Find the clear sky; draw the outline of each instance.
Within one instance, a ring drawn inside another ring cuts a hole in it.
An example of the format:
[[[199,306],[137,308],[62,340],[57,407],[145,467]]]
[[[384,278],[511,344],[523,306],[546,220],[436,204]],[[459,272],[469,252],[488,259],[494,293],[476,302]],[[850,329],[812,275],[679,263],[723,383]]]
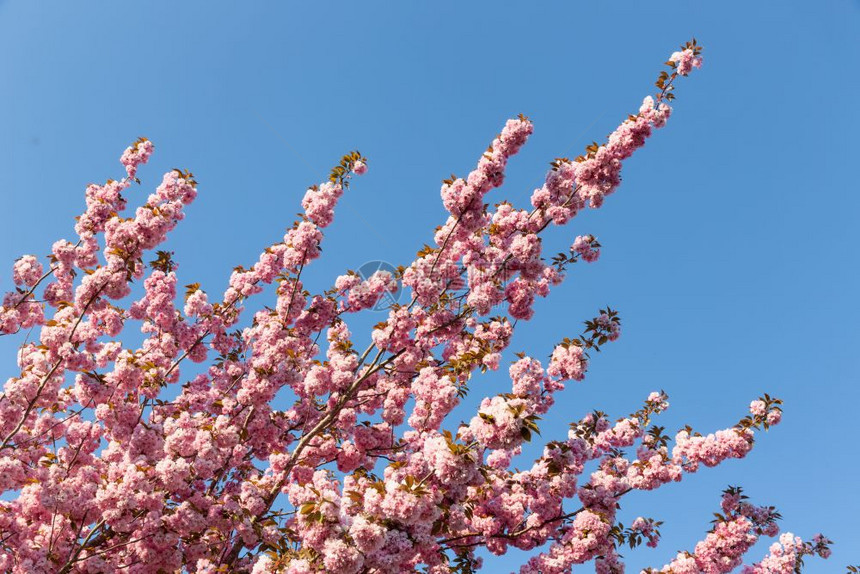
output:
[[[860,7],[858,0],[595,2],[273,2],[89,3],[0,1],[0,262],[0,286],[10,287],[11,260],[24,253],[47,254],[54,239],[72,236],[73,216],[82,211],[85,184],[124,175],[117,159],[127,145],[143,134],[157,145],[153,162],[139,173],[150,190],[168,168],[189,168],[200,183],[200,196],[170,240],[182,283],[198,281],[211,293],[222,293],[232,266],[252,263],[262,247],[278,239],[292,221],[306,187],[322,180],[344,152],[357,148],[370,159],[370,171],[351,188],[326,235],[323,258],[306,272],[311,287],[325,287],[338,274],[372,260],[408,264],[444,217],[438,192],[442,178],[466,174],[507,118],[523,112],[535,121],[535,135],[510,166],[506,185],[489,199],[524,205],[554,156],[577,155],[585,144],[602,138],[639,105],[670,52],[693,35],[705,46],[705,67],[680,83],[672,121],[625,165],[623,186],[599,211],[589,212],[545,239],[547,253],[564,250],[578,234],[595,233],[605,248],[598,264],[576,267],[563,285],[538,304],[535,321],[521,325],[511,348],[546,358],[556,341],[579,333],[581,322],[607,303],[622,312],[623,337],[595,358],[585,383],[569,388],[541,430],[545,441],[564,436],[567,423],[596,408],[620,417],[636,409],[651,390],[665,389],[673,406],[659,421],[672,432],[688,422],[703,433],[732,425],[761,392],[785,399],[784,423],[759,439],[750,457],[686,477],[682,483],[625,498],[621,518],[628,523],[639,514],[665,521],[661,546],[629,553],[629,570],[662,565],[679,549],[690,549],[707,529],[724,486],[740,483],[755,502],[779,507],[785,528],[807,538],[820,531],[837,541],[831,561],[809,563],[808,572],[842,571],[843,564],[860,562],[860,452],[857,445],[858,367],[858,210]],[[505,375],[475,380],[472,393],[483,396],[510,389]],[[14,341],[2,340],[3,378],[14,374]],[[511,570],[520,562],[490,559],[487,572]],[[372,315],[354,324],[357,334],[383,317]],[[750,556],[764,556],[766,543]]]

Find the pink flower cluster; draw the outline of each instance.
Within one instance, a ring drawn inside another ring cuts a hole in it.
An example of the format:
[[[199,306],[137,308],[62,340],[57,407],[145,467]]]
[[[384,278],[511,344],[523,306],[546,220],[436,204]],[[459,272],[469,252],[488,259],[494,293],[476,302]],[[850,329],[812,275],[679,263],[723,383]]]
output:
[[[577,515],[558,543],[554,544],[549,552],[540,554],[530,560],[520,570],[520,574],[563,574],[571,571],[571,567],[576,564],[581,564],[600,554],[610,552],[611,544],[608,537],[611,526],[611,521],[601,514],[585,510]]]
[[[362,175],[366,173],[368,168],[365,162],[361,160],[355,161],[352,167],[353,171],[356,175]]]
[[[779,535],[779,540],[770,546],[769,553],[762,561],[750,566],[744,566],[741,574],[793,574],[800,570],[803,564],[803,557],[817,555],[825,559],[829,557],[831,552],[829,548],[830,541],[821,535],[816,535],[811,542],[806,542],[789,532]]]
[[[330,182],[326,182],[318,187],[314,187],[308,190],[302,201],[302,205],[308,218],[316,225],[320,227],[326,227],[334,220],[334,208],[338,200],[343,195],[343,190],[341,186]]]
[[[458,390],[449,376],[441,376],[431,367],[426,367],[420,370],[411,387],[412,394],[415,400],[415,406],[408,422],[411,427],[419,431],[438,430],[445,418],[459,402]]]
[[[462,438],[471,437],[487,448],[508,450],[517,446],[523,442],[522,429],[524,428],[525,418],[528,414],[528,403],[523,399],[498,396],[490,398],[486,398],[482,401],[479,412],[470,422],[468,434],[462,434]]]
[[[557,377],[563,380],[569,380],[580,381],[584,379],[585,373],[587,366],[587,360],[584,356],[583,349],[579,346],[571,344],[567,345],[562,344],[556,347],[553,351],[549,367],[547,371],[550,376]]]
[[[631,525],[631,529],[637,532],[643,536],[648,540],[647,547],[656,548],[660,539],[660,533],[656,530],[654,521],[652,520],[641,517],[637,517]]]
[[[122,155],[120,161],[125,166],[127,174],[129,178],[135,178],[137,170],[139,166],[146,163],[154,150],[152,142],[145,138],[141,138],[136,142],[127,148]]]
[[[36,287],[43,277],[43,268],[35,256],[27,255],[21,257],[14,263],[12,275],[13,282],[20,287],[14,291],[5,294],[0,307],[0,334],[9,334],[17,332],[20,328],[29,328],[44,323],[44,316],[42,306],[34,302],[32,289]]]
[[[682,51],[674,52],[669,59],[677,65],[677,71],[679,75],[686,76],[691,72],[693,68],[701,68],[703,62],[702,57],[695,54],[694,50],[689,48]]]
[[[584,236],[577,236],[570,249],[577,254],[585,261],[590,263],[597,261],[600,255],[600,249],[594,236],[590,235]]]
[[[349,309],[352,313],[374,307],[386,293],[396,292],[397,284],[391,273],[387,271],[381,270],[376,272],[363,282],[357,275],[345,275],[338,278],[335,285],[339,293],[346,295],[346,300],[341,302],[342,309]]]
[[[42,266],[38,261],[36,257],[31,255],[25,255],[18,259],[13,266],[13,273],[12,278],[15,284],[29,287],[33,287],[38,283],[42,276],[44,271]]]
[[[693,552],[680,552],[673,561],[658,572],[668,574],[696,574],[700,573],[717,574],[730,572],[742,564],[743,557],[762,535],[774,536],[779,532],[775,521],[778,516],[772,507],[758,507],[742,501],[745,497],[741,495],[740,489],[729,488],[724,495],[722,506],[725,516],[719,515],[714,527],[703,540],[697,543]],[[781,539],[791,539],[790,535]],[[750,568],[743,568],[747,573]]]

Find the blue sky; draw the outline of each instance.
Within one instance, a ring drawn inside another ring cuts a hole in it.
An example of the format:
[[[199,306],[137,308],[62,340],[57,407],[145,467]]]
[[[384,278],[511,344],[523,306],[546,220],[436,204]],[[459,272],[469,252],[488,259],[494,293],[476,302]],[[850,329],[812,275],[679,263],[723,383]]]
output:
[[[769,392],[785,399],[785,422],[759,440],[750,458],[686,477],[683,483],[629,497],[621,515],[628,523],[640,513],[665,521],[661,546],[629,553],[629,571],[661,564],[702,537],[725,485],[742,484],[754,501],[779,507],[785,528],[805,537],[821,531],[837,541],[831,561],[809,563],[808,573],[831,571],[860,561],[860,500],[856,488],[860,459],[856,437],[860,268],[855,250],[860,241],[857,174],[860,86],[860,1],[850,0],[762,2],[673,0],[661,2],[214,3],[0,2],[0,262],[0,284],[9,287],[11,260],[24,253],[46,254],[55,238],[70,237],[86,183],[123,175],[116,158],[139,135],[154,140],[157,154],[140,175],[149,189],[173,166],[191,169],[200,183],[200,196],[170,240],[183,284],[198,281],[211,293],[221,293],[232,266],[252,263],[262,247],[282,237],[307,186],[322,180],[344,152],[357,148],[370,159],[370,171],[349,190],[325,239],[324,258],[307,271],[309,284],[323,289],[338,274],[372,260],[408,263],[444,217],[438,191],[442,178],[467,173],[507,118],[523,112],[535,122],[535,135],[510,166],[505,186],[489,199],[524,205],[553,157],[577,154],[586,143],[603,138],[650,93],[662,63],[677,46],[694,35],[705,47],[705,68],[680,84],[672,121],[625,165],[623,187],[601,208],[546,236],[547,253],[564,250],[578,234],[595,233],[605,247],[599,263],[574,269],[563,286],[538,305],[535,321],[521,325],[512,347],[544,358],[559,339],[579,333],[581,321],[608,304],[621,311],[625,333],[594,360],[586,382],[567,390],[557,413],[542,423],[543,439],[560,438],[568,422],[597,407],[617,417],[635,410],[651,390],[666,389],[673,407],[659,421],[673,431],[687,423],[704,432],[732,425],[759,394]],[[506,377],[496,375],[473,382],[473,394],[493,394],[506,391]],[[14,342],[1,340],[4,378],[14,372]],[[381,314],[353,322],[361,338]],[[507,571],[515,563],[490,559],[487,571]]]

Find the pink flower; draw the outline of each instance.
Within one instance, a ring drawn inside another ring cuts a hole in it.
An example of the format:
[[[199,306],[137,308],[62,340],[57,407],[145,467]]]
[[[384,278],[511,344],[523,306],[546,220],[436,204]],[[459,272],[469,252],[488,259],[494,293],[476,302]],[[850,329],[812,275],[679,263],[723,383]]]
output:
[[[16,284],[31,287],[35,286],[41,278],[43,274],[43,268],[35,256],[29,255],[25,255],[20,258],[14,263],[13,270],[13,280]]]
[[[572,380],[579,381],[583,380],[587,366],[587,361],[584,357],[582,348],[573,344],[567,345],[560,345],[555,348],[553,352],[547,373],[551,376],[560,378],[563,380]]]
[[[136,142],[127,148],[123,154],[120,161],[125,167],[128,175],[131,179],[135,177],[138,166],[147,162],[154,149],[152,142],[145,138],[141,138]]]
[[[782,411],[778,409],[773,409],[767,413],[766,419],[768,424],[772,426],[779,424],[782,418]]]
[[[571,251],[581,256],[583,260],[590,263],[595,261],[599,258],[600,254],[599,244],[594,236],[590,235],[584,236],[577,236],[571,248]]]
[[[760,400],[755,400],[750,403],[750,413],[757,416],[761,416],[766,414],[766,405],[764,401]]]
[[[680,52],[675,52],[670,56],[670,61],[677,63],[677,72],[682,76],[688,75],[693,68],[701,68],[703,60],[701,56],[695,56],[693,49],[686,49]]]

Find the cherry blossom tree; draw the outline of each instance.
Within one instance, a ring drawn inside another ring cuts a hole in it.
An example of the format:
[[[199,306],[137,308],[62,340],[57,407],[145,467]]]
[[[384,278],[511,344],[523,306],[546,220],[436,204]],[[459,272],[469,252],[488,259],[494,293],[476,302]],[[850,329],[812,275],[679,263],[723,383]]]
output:
[[[754,400],[740,421],[705,435],[687,427],[671,437],[651,421],[669,407],[667,394],[652,391],[639,410],[619,418],[593,411],[572,422],[569,433],[545,444],[541,456],[522,471],[512,465],[568,384],[583,380],[596,352],[619,337],[622,323],[616,310],[605,308],[554,348],[547,364],[521,353],[508,368],[510,391],[483,399],[469,422],[453,426],[448,416],[469,392],[469,380],[480,372],[499,370],[516,324],[531,319],[535,297],[546,297],[571,269],[598,260],[601,245],[591,234],[575,237],[569,250],[547,259],[543,254],[542,231],[569,223],[582,210],[599,208],[620,185],[622,164],[669,120],[676,81],[702,65],[701,47],[693,40],[674,53],[656,82],[657,90],[601,144],[593,143],[576,159],[557,158],[526,209],[504,202],[488,205],[486,195],[503,183],[506,164],[532,134],[533,124],[524,116],[509,120],[466,177],[445,180],[440,195],[449,216],[411,264],[366,278],[348,271],[322,293],[312,293],[301,283],[304,268],[320,257],[323,229],[332,224],[338,200],[368,167],[360,152],[347,153],[325,182],[306,190],[299,219],[248,268],[236,267],[221,298],[212,298],[196,283],[180,288],[171,252],[158,250],[198,194],[191,172],[171,170],[147,199],[130,212],[127,196],[154,147],[142,138],[121,154],[126,177],[86,188],[86,209],[75,221],[76,240],[57,240],[45,265],[30,254],[13,263],[14,288],[1,300],[0,331],[4,335],[27,334],[17,353],[17,373],[4,383],[0,412],[0,571],[21,573],[214,572],[471,573],[481,569],[480,549],[502,555],[510,548],[535,551],[520,573],[562,573],[591,560],[599,573],[622,572],[621,547],[658,544],[660,522],[639,516],[627,527],[619,521],[620,502],[629,491],[653,490],[695,471],[748,455],[758,432],[780,423],[781,401],[768,395]],[[728,572],[741,565],[747,550],[762,536],[777,536],[777,511],[749,503],[738,487],[725,490],[716,522],[701,542],[653,573]],[[819,535],[807,541],[785,532],[758,563],[743,568],[750,573],[798,571],[806,556],[828,557],[830,541]],[[354,348],[348,316],[371,308],[400,284],[409,290],[408,303],[391,303],[366,349]],[[273,284],[276,300],[248,318],[243,312],[247,302]],[[281,411],[272,406],[277,396],[291,406]],[[122,334],[139,328],[137,339]]]

